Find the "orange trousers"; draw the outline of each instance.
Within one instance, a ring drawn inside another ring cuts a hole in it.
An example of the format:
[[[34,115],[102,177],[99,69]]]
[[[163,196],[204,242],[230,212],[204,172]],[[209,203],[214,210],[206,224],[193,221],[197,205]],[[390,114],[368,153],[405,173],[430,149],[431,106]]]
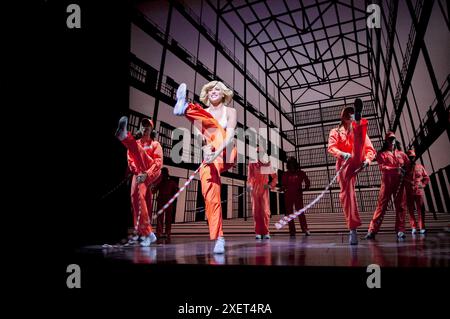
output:
[[[304,207],[303,202],[302,193],[297,194],[293,194],[285,193],[285,204],[286,214],[289,215],[293,213],[294,211],[294,207],[295,205],[295,210],[299,210]],[[304,213],[298,216],[300,223],[301,228],[304,233],[308,230],[306,218]],[[293,236],[296,232],[295,223],[292,219],[289,223],[289,233]]]
[[[407,208],[408,208],[410,224],[412,228],[414,228],[425,229],[424,214],[422,207],[423,207],[423,197],[422,195],[414,194],[413,191],[406,188]],[[417,211],[418,219],[418,224],[415,217],[415,210]]]
[[[133,177],[131,188],[131,198],[133,213],[134,225],[136,225],[139,218],[139,226],[137,230],[139,236],[148,236],[152,231],[151,221],[152,205],[152,194],[148,186],[151,182],[150,178],[147,178],[145,182],[138,184],[136,181],[136,174]],[[137,169],[140,173],[146,171],[150,168],[151,160],[145,150],[137,144],[133,136],[129,133],[126,139],[122,141],[123,145],[129,150],[129,154],[133,159]],[[140,219],[139,216],[139,211],[140,213]]]
[[[358,209],[355,188],[356,180],[356,176],[354,175],[354,171],[359,168],[364,160],[364,149],[368,124],[367,119],[362,119],[359,125],[355,122],[352,123],[353,127],[354,141],[352,153],[352,157],[347,161],[348,164],[343,169],[338,178],[340,189],[339,199],[343,209],[348,229],[352,230],[361,225],[361,222]],[[336,169],[337,171],[343,164],[343,159],[338,159]]]
[[[226,150],[211,163],[203,166],[200,170],[200,176],[202,189],[202,193],[205,203],[205,210],[209,225],[210,239],[215,240],[219,237],[223,237],[222,222],[221,193],[221,181],[220,174],[225,171],[234,166],[237,156],[237,149],[233,148],[228,159],[226,156]],[[212,145],[214,149],[219,149],[225,140],[226,132],[212,115],[203,109],[200,105],[191,103],[187,108],[185,114],[186,118],[195,125],[199,125],[199,129],[206,139],[208,145]]]
[[[170,236],[171,232],[172,219],[174,208],[174,204],[168,207],[164,212],[157,217],[157,231],[156,229],[157,236],[162,234],[163,233],[164,223],[165,225],[165,232],[167,236]],[[157,199],[157,210],[159,210],[169,201],[171,197],[163,197],[159,196]]]
[[[255,224],[255,233],[258,235],[265,235],[269,234],[270,211],[269,200],[269,190],[264,189],[264,185],[254,185],[251,193],[252,207],[253,216]]]
[[[394,173],[384,173],[382,176],[382,183],[378,199],[377,207],[375,211],[369,226],[369,232],[377,233],[379,230],[387,208],[390,198],[394,195],[398,188],[401,179],[400,174]],[[396,213],[395,232],[405,232],[406,199],[405,188],[403,184],[394,200],[394,204]]]

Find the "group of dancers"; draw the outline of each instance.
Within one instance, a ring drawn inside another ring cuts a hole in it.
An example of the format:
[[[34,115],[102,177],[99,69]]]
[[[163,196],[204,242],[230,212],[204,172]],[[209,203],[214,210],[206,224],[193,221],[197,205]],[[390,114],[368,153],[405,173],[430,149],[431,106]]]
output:
[[[423,211],[423,189],[429,181],[428,175],[422,165],[415,163],[415,150],[409,150],[407,154],[401,152],[394,132],[388,132],[382,148],[377,154],[367,134],[368,120],[362,117],[363,101],[356,99],[353,106],[345,106],[341,113],[341,123],[330,131],[328,143],[328,152],[336,158],[336,171],[342,168],[338,179],[340,187],[339,197],[349,231],[349,242],[352,246],[358,243],[357,229],[361,224],[355,192],[356,175],[376,158],[382,173],[381,187],[377,205],[365,239],[374,239],[379,230],[390,199],[393,195],[396,214],[395,232],[398,238],[405,238],[405,216],[408,209],[413,234],[420,233],[425,234]],[[210,239],[215,241],[213,254],[223,254],[225,250],[225,241],[222,226],[221,185],[221,174],[236,165],[237,155],[234,139],[237,117],[236,110],[229,106],[234,92],[219,81],[212,81],[203,86],[200,95],[200,100],[206,107],[186,101],[186,85],[181,83],[176,94],[177,100],[173,113],[178,116],[183,116],[199,129],[203,137],[203,161],[199,170],[206,215],[208,222]],[[157,206],[160,210],[178,190],[177,186],[169,177],[167,168],[163,167],[163,155],[161,146],[152,133],[154,125],[150,119],[144,118],[141,122],[141,138],[137,139],[127,131],[127,118],[122,116],[115,135],[127,149],[128,167],[133,176],[131,188],[131,197],[135,229],[135,235],[131,240],[143,246],[148,246],[155,242],[162,233],[164,214],[166,221],[166,233],[170,234],[171,217],[173,213],[173,204],[158,218],[156,236],[152,229],[151,220],[152,195],[158,190]],[[278,178],[268,161],[263,161],[260,147],[257,147],[258,159],[248,164],[247,188],[251,196],[256,240],[270,239],[269,224],[270,219],[269,190],[275,188]],[[291,157],[287,162],[287,170],[281,178],[281,188],[284,192],[286,212],[288,215],[303,208],[302,192],[310,188],[310,182],[306,173],[301,170],[295,158]],[[299,219],[302,231],[308,236],[312,233],[308,230],[305,214],[300,214]],[[292,219],[289,223],[289,234],[295,237],[296,229]],[[418,214],[418,224],[415,218],[415,210]]]

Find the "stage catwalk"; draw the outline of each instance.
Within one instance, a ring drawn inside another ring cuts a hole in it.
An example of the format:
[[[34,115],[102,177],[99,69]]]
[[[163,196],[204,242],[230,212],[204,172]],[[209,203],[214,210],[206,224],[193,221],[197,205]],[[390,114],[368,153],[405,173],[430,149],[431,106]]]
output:
[[[81,257],[100,259],[111,261],[121,260],[135,264],[221,265],[276,266],[349,267],[366,267],[370,264],[377,264],[383,267],[448,267],[450,263],[450,233],[440,232],[433,232],[425,236],[408,234],[405,240],[399,242],[393,233],[380,233],[376,240],[369,241],[361,239],[359,245],[353,246],[348,245],[348,233],[330,234],[314,234],[310,237],[299,234],[295,237],[284,235],[275,235],[269,240],[255,240],[253,235],[226,236],[226,245],[227,249],[224,255],[212,255],[212,247],[215,242],[208,241],[205,236],[174,236],[169,242],[162,238],[149,247],[132,246],[115,248],[104,248],[100,245],[87,246],[78,250],[77,254]]]

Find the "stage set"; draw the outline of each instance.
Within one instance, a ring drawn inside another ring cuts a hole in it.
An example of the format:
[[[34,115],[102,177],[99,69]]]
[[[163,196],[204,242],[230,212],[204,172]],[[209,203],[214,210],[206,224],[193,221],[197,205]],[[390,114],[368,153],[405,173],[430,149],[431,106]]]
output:
[[[81,187],[72,190],[74,207],[68,207],[72,237],[66,260],[91,269],[86,285],[95,285],[95,272],[106,282],[121,272],[182,277],[186,268],[199,275],[224,270],[261,274],[262,269],[274,276],[308,274],[308,269],[314,269],[314,275],[338,271],[358,273],[348,282],[366,288],[366,267],[376,265],[392,273],[387,285],[393,287],[397,275],[407,282],[412,270],[431,277],[427,284],[447,278],[450,260],[450,131],[449,126],[450,74],[449,5],[443,0],[323,1],[188,1],[134,1],[132,5],[106,9],[118,22],[109,28],[90,24],[95,31],[88,43],[110,57],[108,63],[80,66],[86,73],[97,66],[104,75],[103,97],[77,97],[87,112],[95,103],[96,137],[81,132],[77,166]],[[103,49],[96,41],[98,34],[105,34],[107,46]],[[84,110],[73,107],[80,117],[85,118]],[[88,198],[89,205],[78,198]]]

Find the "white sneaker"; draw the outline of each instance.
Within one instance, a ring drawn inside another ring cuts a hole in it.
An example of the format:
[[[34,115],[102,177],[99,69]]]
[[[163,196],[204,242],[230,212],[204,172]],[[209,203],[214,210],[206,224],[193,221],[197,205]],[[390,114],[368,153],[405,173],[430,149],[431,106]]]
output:
[[[420,229],[419,233],[421,234],[425,234],[426,233],[426,229]]]
[[[405,232],[398,232],[397,234],[397,238],[402,239],[403,239],[407,236],[403,233]]]
[[[216,240],[215,244],[214,251],[213,249],[214,254],[223,254],[225,251],[225,246],[224,248],[225,242],[225,241],[224,237],[220,237]]]
[[[357,231],[355,230],[351,230],[349,236],[349,244],[352,245],[356,245],[358,244]]]
[[[176,93],[177,101],[174,107],[174,109],[173,113],[176,115],[183,115],[188,105],[186,101],[186,84],[182,82],[178,88]]]
[[[267,234],[263,236],[263,239],[269,239],[272,237],[268,234]]]
[[[417,229],[416,228],[412,228],[411,233],[413,235],[417,234]]]
[[[311,234],[311,233],[308,229],[305,233],[305,236],[310,236]]]
[[[261,240],[262,239],[262,235],[259,235],[259,234],[255,236],[256,241],[257,240]]]
[[[144,237],[140,244],[141,246],[146,247],[150,246],[152,243],[156,242],[157,238],[155,234],[153,232],[149,234],[149,236]]]

